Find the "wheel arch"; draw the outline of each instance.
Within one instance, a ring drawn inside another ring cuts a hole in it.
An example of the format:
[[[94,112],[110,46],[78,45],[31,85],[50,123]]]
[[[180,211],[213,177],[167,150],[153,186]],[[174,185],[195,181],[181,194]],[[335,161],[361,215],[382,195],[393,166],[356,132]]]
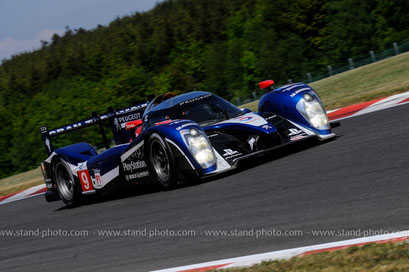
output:
[[[181,129],[177,126],[165,124],[160,126],[152,127],[148,132],[147,136],[145,137],[145,141],[147,141],[153,133],[157,133],[162,138],[169,149],[172,153],[175,160],[175,165],[178,171],[182,176],[186,177],[197,176],[197,170],[199,169],[196,162],[191,158],[191,154],[182,137],[183,137],[180,133]],[[192,121],[187,120],[191,125],[185,127],[182,129],[188,129],[193,127],[197,129],[202,130],[200,126]],[[150,143],[145,142],[146,145]],[[144,150],[147,152],[147,149]]]

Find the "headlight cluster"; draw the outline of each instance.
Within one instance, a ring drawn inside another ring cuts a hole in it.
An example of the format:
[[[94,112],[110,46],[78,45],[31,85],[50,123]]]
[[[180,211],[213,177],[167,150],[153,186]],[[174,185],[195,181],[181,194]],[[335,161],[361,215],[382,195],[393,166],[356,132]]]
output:
[[[304,107],[304,117],[311,123],[314,128],[321,130],[325,130],[330,128],[328,118],[326,113],[322,105],[318,99],[314,96],[308,93],[304,94],[302,102]]]
[[[208,168],[216,163],[216,159],[213,152],[212,148],[206,136],[202,133],[200,133],[197,129],[191,128],[188,134],[185,134],[185,138],[188,146],[191,152],[199,164],[204,168]]]

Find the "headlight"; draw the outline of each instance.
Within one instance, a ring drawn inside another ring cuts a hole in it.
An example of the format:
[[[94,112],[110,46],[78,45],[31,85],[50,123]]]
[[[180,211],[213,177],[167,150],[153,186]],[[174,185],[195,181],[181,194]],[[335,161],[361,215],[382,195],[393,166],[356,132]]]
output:
[[[304,116],[316,129],[323,130],[329,129],[329,123],[327,115],[322,105],[318,99],[314,96],[313,96],[308,93],[307,93],[305,94],[304,94],[302,102],[304,107]]]
[[[186,142],[192,154],[200,165],[204,168],[208,168],[216,163],[216,160],[211,146],[206,136],[195,129],[190,129],[188,134],[185,135]]]

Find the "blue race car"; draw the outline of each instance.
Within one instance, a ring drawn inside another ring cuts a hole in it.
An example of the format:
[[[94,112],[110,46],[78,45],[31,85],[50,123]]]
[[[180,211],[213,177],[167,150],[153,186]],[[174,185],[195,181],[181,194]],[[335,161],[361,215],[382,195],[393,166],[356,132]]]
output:
[[[119,111],[110,108],[107,114],[100,116],[94,112],[91,119],[48,131],[47,127],[41,127],[42,137],[49,156],[41,165],[47,188],[46,197],[47,201],[63,200],[67,206],[79,205],[84,195],[109,191],[122,184],[133,184],[156,183],[165,189],[173,188],[182,182],[224,172],[235,168],[240,161],[304,139],[313,138],[326,140],[334,137],[325,110],[317,93],[309,86],[303,83],[297,83],[274,89],[274,82],[270,80],[259,83],[260,87],[269,91],[260,98],[257,114],[247,109],[240,109],[216,95],[206,92],[192,92],[179,95],[168,93],[156,97],[149,102]],[[52,147],[51,138],[93,125],[98,125],[107,150],[98,154],[94,147],[87,143],[82,142],[56,149]],[[103,126],[104,121],[109,121],[115,140],[116,146],[110,147]]]

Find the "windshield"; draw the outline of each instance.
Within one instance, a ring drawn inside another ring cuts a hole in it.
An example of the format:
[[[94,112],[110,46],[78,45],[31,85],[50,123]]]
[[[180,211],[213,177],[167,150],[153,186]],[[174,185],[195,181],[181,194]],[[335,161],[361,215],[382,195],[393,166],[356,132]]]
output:
[[[172,119],[188,119],[196,122],[201,125],[208,125],[214,123],[219,122],[230,119],[237,116],[244,114],[241,110],[225,100],[219,97],[214,95],[209,94],[207,95],[201,96],[193,99],[184,101],[176,105],[172,109]]]

